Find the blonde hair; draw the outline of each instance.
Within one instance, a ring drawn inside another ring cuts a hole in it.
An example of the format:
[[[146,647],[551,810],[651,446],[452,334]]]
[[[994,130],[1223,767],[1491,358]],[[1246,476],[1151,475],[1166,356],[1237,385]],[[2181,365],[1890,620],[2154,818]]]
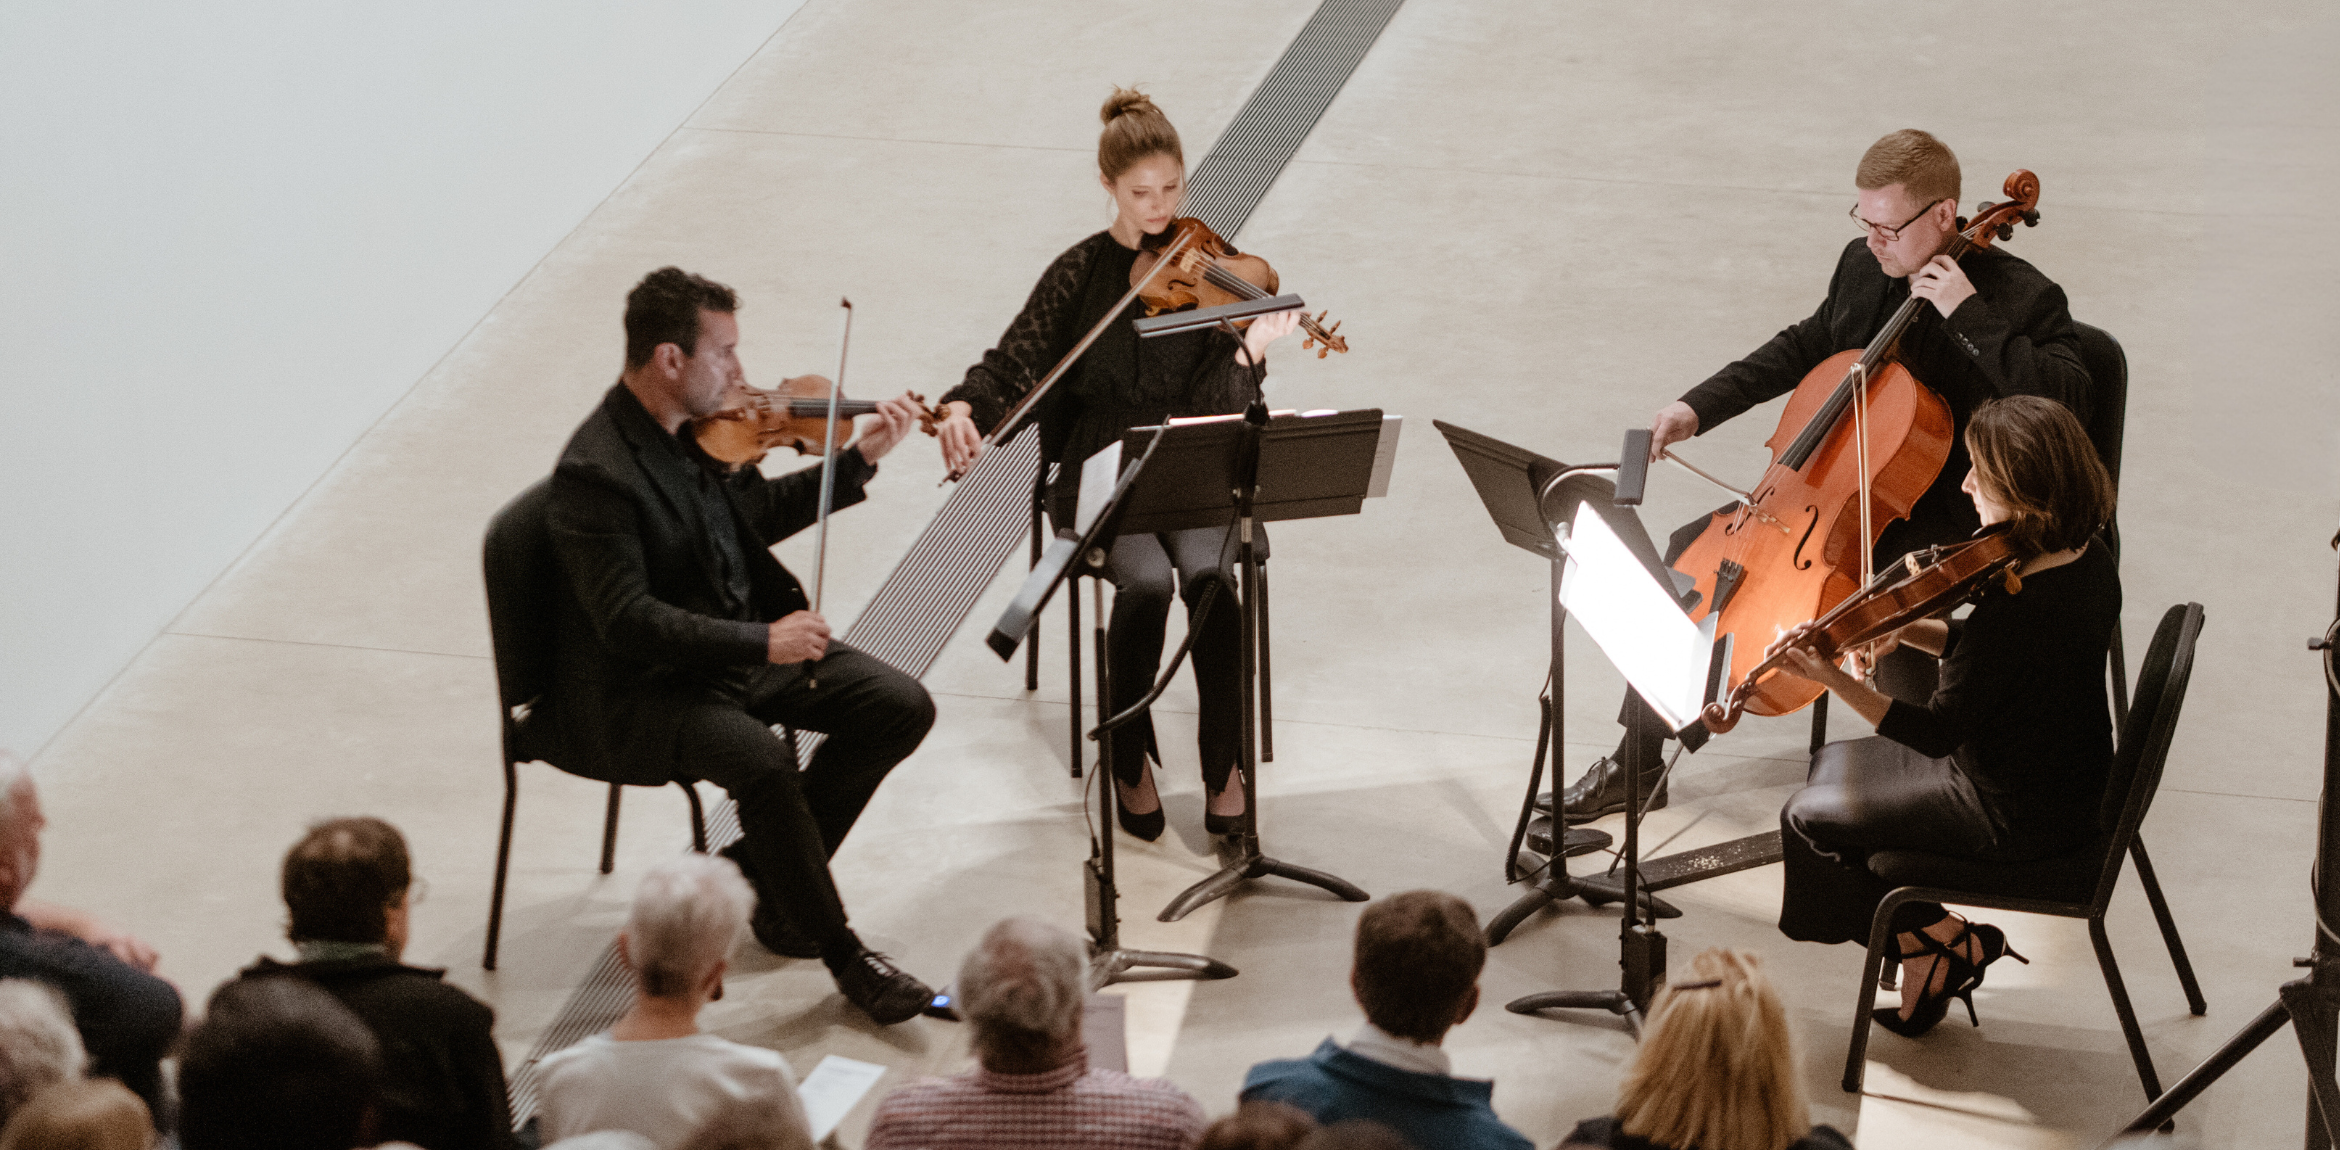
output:
[[[43,1092],[13,1118],[0,1135],[0,1150],[148,1150],[155,1141],[149,1109],[139,1097],[115,1080],[101,1079],[60,1084]]]
[[[1913,202],[1929,204],[1946,199],[1955,207],[1961,192],[1961,174],[1957,158],[1948,146],[1925,131],[1905,128],[1882,137],[1865,152],[1856,171],[1855,185],[1860,190],[1876,190],[1900,183]]]
[[[1690,977],[1663,990],[1654,1001],[1639,1050],[1621,1085],[1617,1117],[1624,1133],[1682,1150],[1783,1150],[1811,1131],[1782,1002],[1751,952],[1715,948],[1693,957]]]
[[[1116,87],[1100,110],[1104,127],[1098,144],[1098,167],[1107,180],[1116,180],[1130,168],[1153,154],[1166,154],[1183,168],[1183,155],[1178,133],[1150,97],[1133,88]]]
[[[645,876],[632,903],[626,927],[627,952],[643,994],[652,997],[673,997],[689,993],[731,950],[755,902],[755,893],[729,858],[692,853],[658,865]]]

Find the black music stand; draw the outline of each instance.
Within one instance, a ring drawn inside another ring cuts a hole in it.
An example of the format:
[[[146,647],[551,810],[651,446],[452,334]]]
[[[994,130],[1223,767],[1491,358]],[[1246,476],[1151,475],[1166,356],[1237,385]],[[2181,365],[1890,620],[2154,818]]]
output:
[[[1258,829],[1259,697],[1266,686],[1259,672],[1262,621],[1257,610],[1258,562],[1253,543],[1260,522],[1358,513],[1377,482],[1377,456],[1387,420],[1379,409],[1269,418],[1264,402],[1255,402],[1243,417],[1178,423],[1168,427],[1154,460],[1128,497],[1117,533],[1138,534],[1233,525],[1238,537],[1236,602],[1243,615],[1240,627],[1241,741],[1237,764],[1246,804],[1236,830],[1217,842],[1222,869],[1173,898],[1157,918],[1172,922],[1256,877],[1277,876],[1315,885],[1351,902],[1367,900],[1365,891],[1333,875],[1264,855]],[[1157,430],[1143,427],[1126,432],[1121,454],[1136,452]],[[1138,708],[1134,706],[1100,727],[1126,722]]]
[[[1099,700],[1110,700],[1110,670],[1102,592],[1107,551],[1129,506],[1127,497],[1166,436],[1158,431],[1120,471],[1100,510],[1079,537],[1066,530],[1051,541],[988,636],[987,644],[1004,661],[1009,660],[1058,587],[1087,575],[1098,600],[1095,616],[1095,670]],[[1091,937],[1091,989],[1130,981],[1211,980],[1234,977],[1239,971],[1223,962],[1196,954],[1125,949],[1119,942],[1114,842],[1114,791],[1110,776],[1113,731],[1107,726],[1098,732],[1106,769],[1098,771],[1098,833],[1092,834],[1092,853],[1084,863],[1084,887],[1088,927]],[[1076,694],[1074,725],[1080,724]]]
[[[1530,839],[1536,798],[1549,750],[1557,776],[1565,727],[1565,611],[1558,598],[1565,561],[1550,524],[1563,521],[1583,499],[1606,505],[1614,500],[1614,487],[1601,473],[1614,471],[1613,463],[1574,468],[1526,449],[1435,419],[1432,425],[1445,437],[1505,541],[1545,559],[1550,567],[1550,654],[1548,690],[1539,722],[1538,743],[1523,809],[1506,856],[1505,880],[1518,882],[1520,845]],[[1525,894],[1491,919],[1486,932],[1489,946],[1500,944],[1521,922],[1546,905],[1581,893],[1560,859],[1609,848],[1614,839],[1604,831],[1565,827],[1559,842],[1548,842],[1549,849],[1535,852],[1553,857]],[[1541,819],[1553,830],[1561,825],[1549,814]],[[1671,908],[1660,903],[1658,914],[1670,917]]]
[[[1665,980],[1665,938],[1656,928],[1651,900],[1641,887],[1638,848],[1642,778],[1655,767],[1652,733],[1677,734],[1698,725],[1699,707],[1716,696],[1729,665],[1730,640],[1715,640],[1712,615],[1704,624],[1691,625],[1681,606],[1679,585],[1657,558],[1633,511],[1619,503],[1599,500],[1591,489],[1555,525],[1556,544],[1567,554],[1561,596],[1650,706],[1630,709],[1632,762],[1626,764],[1627,798],[1620,898],[1621,987],[1617,990],[1544,992],[1507,1003],[1510,1012],[1527,1014],[1549,1009],[1597,1009],[1620,1015],[1636,1031],[1654,993]],[[1649,730],[1651,723],[1669,722],[1673,730]]]

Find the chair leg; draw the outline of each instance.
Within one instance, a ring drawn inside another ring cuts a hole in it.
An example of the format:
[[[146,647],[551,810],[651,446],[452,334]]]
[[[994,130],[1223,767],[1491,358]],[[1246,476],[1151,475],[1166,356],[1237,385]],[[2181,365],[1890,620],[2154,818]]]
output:
[[[696,853],[704,854],[708,852],[708,848],[701,800],[695,787],[690,781],[679,779],[675,783],[682,788],[687,798],[690,814],[693,849]]]
[[[502,810],[501,825],[482,968],[493,972],[496,967],[516,804],[517,782],[516,764],[507,759],[504,765],[506,792]]]
[[[1880,977],[1888,949],[1893,946],[1892,920],[1895,912],[1904,900],[1889,894],[1875,913],[1858,993],[1842,1086],[1846,1093],[1860,1093],[1865,1076],[1865,1056]]]
[[[611,783],[606,811],[604,839],[602,845],[599,866],[600,873],[606,875],[614,870],[614,848],[618,825],[622,784]]]
[[[2091,939],[2134,1062],[2149,1101],[2159,1098],[2162,1090],[2139,1024],[2121,976],[2101,918],[2090,918],[2089,925]]]
[[[2198,1016],[2206,1014],[2206,1002],[2185,950],[2170,910],[2139,835],[2131,840],[2130,854],[2138,877],[2145,891],[2185,993],[2191,1014]]]
[[[1826,743],[1830,697],[1824,692],[1815,700],[1810,738],[1809,752],[1816,755]]]
[[[1048,468],[1042,464],[1036,470],[1029,526],[1029,569],[1036,568],[1044,553],[1044,525],[1042,504],[1046,494]],[[1040,621],[1036,616],[1032,621],[1026,639],[1025,690],[1034,692],[1039,686],[1038,648]]]
[[[2112,633],[2108,658],[2115,728],[2116,732],[2126,726],[2130,708],[2128,684],[2125,666],[2125,652],[2120,628],[2117,621]]]

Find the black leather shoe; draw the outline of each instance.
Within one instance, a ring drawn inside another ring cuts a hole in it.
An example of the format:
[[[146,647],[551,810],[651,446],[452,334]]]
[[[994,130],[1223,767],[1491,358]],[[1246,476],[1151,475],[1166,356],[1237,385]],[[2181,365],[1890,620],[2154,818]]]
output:
[[[934,998],[934,991],[918,979],[897,967],[884,954],[864,948],[849,964],[834,972],[837,985],[846,998],[880,1024],[893,1025],[917,1017]]]
[[[1570,824],[1589,822],[1610,814],[1621,813],[1626,810],[1625,769],[1611,758],[1603,757],[1560,794],[1564,822]],[[1644,790],[1641,803],[1643,812],[1661,809],[1667,805],[1667,787],[1661,783],[1652,792]],[[1641,784],[1647,788],[1659,772],[1652,772],[1652,777],[1643,779]]]
[[[1166,813],[1164,808],[1158,805],[1154,811],[1141,814],[1131,812],[1122,802],[1120,788],[1116,785],[1115,801],[1117,821],[1124,831],[1143,841],[1152,842],[1160,838],[1166,826]]]

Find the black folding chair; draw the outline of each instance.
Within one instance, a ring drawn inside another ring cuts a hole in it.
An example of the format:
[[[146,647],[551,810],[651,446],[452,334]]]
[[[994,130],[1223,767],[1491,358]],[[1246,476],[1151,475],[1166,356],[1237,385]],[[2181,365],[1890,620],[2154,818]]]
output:
[[[2089,409],[2085,430],[2117,489],[2120,480],[2127,386],[2127,363],[2120,342],[2102,329],[2076,322],[2082,360],[2090,376]],[[2126,723],[2130,704],[2122,631],[2115,626],[2108,662],[2115,723]],[[2117,516],[2102,532],[2116,559],[2120,556]]]
[[[530,726],[530,711],[551,683],[555,624],[569,597],[556,564],[547,518],[549,479],[538,481],[501,508],[490,521],[483,547],[484,571],[502,725],[505,796],[482,968],[495,970],[517,798],[517,764],[538,760],[559,768],[555,738]],[[602,875],[612,872],[623,784],[611,783],[608,797],[599,865]],[[677,779],[689,802],[693,849],[704,853],[707,846],[703,811],[697,791],[688,781]]]
[[[2119,729],[2118,747],[2108,782],[2099,836],[2089,851],[2069,857],[2007,865],[1908,851],[1879,852],[1871,856],[1868,869],[1895,886],[1874,915],[1842,1085],[1846,1092],[1859,1092],[1865,1074],[1865,1052],[1882,969],[1896,950],[1892,922],[1896,909],[1909,902],[1936,902],[2087,920],[2094,949],[2147,1097],[2159,1097],[2161,1087],[2104,928],[2104,917],[2120,875],[2124,855],[2130,855],[2160,780],[2189,681],[2195,646],[2204,616],[2200,604],[2188,603],[2171,607],[2161,621],[2138,676],[2134,708]],[[2140,850],[2133,854],[2153,901],[2157,919],[2193,1015],[2205,1014],[2206,1002]]]

